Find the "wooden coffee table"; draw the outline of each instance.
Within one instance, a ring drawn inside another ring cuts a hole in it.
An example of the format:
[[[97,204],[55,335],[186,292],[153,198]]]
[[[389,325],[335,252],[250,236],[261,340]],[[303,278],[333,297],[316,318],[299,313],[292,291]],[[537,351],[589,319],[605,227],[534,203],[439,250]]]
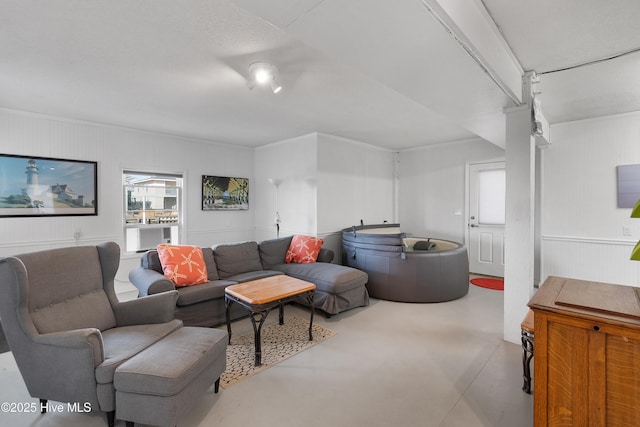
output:
[[[271,309],[277,306],[279,307],[279,325],[284,324],[284,304],[299,298],[306,298],[311,308],[309,331],[309,341],[313,341],[312,330],[314,311],[313,301],[316,285],[308,282],[285,275],[278,275],[229,286],[225,290],[226,320],[230,345],[232,334],[231,330],[230,307],[234,302],[240,304],[249,311],[254,331],[255,353],[255,365],[260,367],[262,354],[261,347],[261,329]]]

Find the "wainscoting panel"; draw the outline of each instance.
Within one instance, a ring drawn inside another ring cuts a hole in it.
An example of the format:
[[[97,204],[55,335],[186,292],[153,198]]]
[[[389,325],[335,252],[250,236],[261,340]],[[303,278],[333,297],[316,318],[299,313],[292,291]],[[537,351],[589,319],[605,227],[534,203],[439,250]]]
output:
[[[110,241],[118,242],[120,236],[91,236],[91,238],[85,238],[78,241],[72,238],[62,239],[51,239],[44,241],[25,241],[3,242],[0,243],[0,256],[10,256],[63,247],[76,246],[96,245],[102,243]]]
[[[208,247],[223,243],[235,243],[254,240],[254,229],[251,227],[246,227],[242,228],[238,227],[222,227],[224,228],[212,229],[198,229],[190,228],[186,237],[186,241],[191,245],[196,245],[204,247]]]
[[[640,286],[640,262],[629,260],[630,254],[635,242],[631,241],[611,239],[594,239],[564,236],[542,236],[542,278],[549,276],[557,276],[634,286]]]

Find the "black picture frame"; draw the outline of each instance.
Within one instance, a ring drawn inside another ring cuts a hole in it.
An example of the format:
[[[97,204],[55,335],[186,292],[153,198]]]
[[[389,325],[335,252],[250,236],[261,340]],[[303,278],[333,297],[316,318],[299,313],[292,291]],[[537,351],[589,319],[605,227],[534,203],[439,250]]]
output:
[[[7,154],[0,154],[0,217],[41,217],[64,216],[94,216],[98,215],[97,178],[97,162],[44,157]]]
[[[226,177],[222,176],[202,175],[202,201],[201,206],[203,211],[230,210],[249,210],[249,178]]]

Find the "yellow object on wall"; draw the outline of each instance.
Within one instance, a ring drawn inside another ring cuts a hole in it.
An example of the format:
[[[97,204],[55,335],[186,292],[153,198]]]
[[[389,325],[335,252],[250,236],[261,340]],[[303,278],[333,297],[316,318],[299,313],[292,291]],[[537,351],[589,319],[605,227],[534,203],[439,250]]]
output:
[[[631,254],[631,255],[630,259],[633,260],[640,261],[640,240],[635,246]],[[631,218],[640,218],[640,199],[636,204],[632,210],[631,214]]]

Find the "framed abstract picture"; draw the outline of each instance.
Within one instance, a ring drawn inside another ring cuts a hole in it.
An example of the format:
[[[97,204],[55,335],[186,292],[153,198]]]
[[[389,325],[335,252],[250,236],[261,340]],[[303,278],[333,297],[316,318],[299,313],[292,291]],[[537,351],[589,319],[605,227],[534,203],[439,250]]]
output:
[[[249,182],[248,178],[240,178],[202,175],[202,211],[219,210],[249,210]]]
[[[72,216],[87,215],[97,215],[98,211],[97,186],[97,162],[91,161],[68,160],[55,158],[0,154],[0,217]]]

